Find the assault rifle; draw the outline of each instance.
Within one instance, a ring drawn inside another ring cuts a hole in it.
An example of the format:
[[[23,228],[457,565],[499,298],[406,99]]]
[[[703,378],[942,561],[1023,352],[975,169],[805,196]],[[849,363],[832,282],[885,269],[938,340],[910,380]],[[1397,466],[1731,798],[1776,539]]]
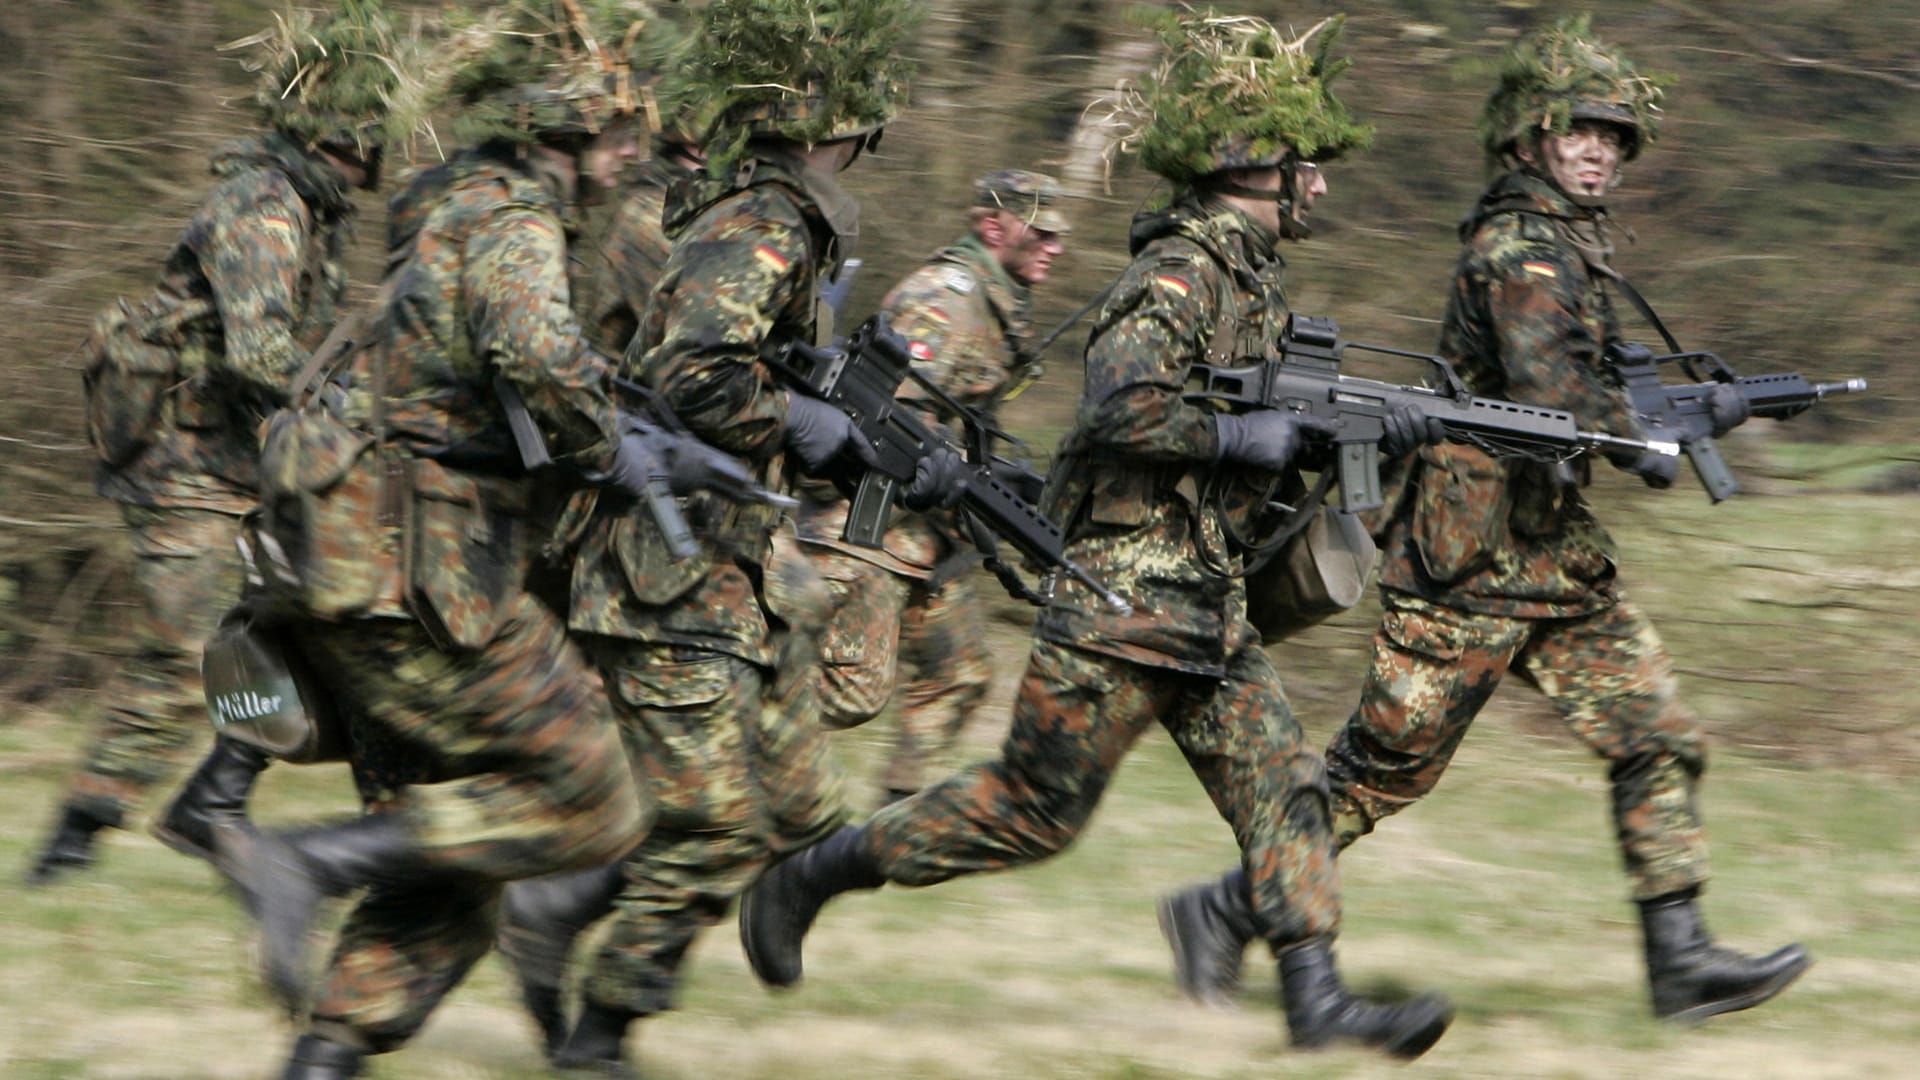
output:
[[[1342,510],[1364,511],[1382,506],[1378,444],[1384,433],[1384,418],[1395,409],[1410,404],[1443,425],[1451,438],[1503,455],[1567,457],[1590,449],[1678,455],[1678,443],[1639,440],[1580,430],[1570,412],[1472,395],[1444,357],[1340,340],[1334,318],[1290,315],[1278,342],[1278,358],[1234,366],[1192,365],[1189,374],[1187,397],[1239,407],[1282,409],[1312,420],[1308,428],[1331,437]],[[1348,348],[1424,360],[1432,365],[1442,386],[1437,389],[1380,382],[1341,374],[1340,363]]]
[[[705,443],[686,429],[649,388],[624,378],[611,377],[612,387],[640,403],[641,408],[621,411],[622,434],[638,433],[650,451],[644,502],[663,535],[673,558],[684,559],[697,553],[699,547],[670,486],[670,477],[694,478],[693,488],[711,491],[737,502],[763,503],[789,509],[797,507],[797,501],[761,487],[741,461]],[[494,389],[506,415],[523,467],[531,473],[554,465],[544,439],[516,387],[503,376],[495,376]]]
[[[908,343],[892,330],[885,317],[876,315],[854,330],[842,347],[820,348],[798,342],[788,343],[769,363],[794,389],[840,408],[854,423],[875,452],[877,463],[856,478],[835,481],[849,491],[850,505],[843,540],[866,547],[880,548],[897,495],[913,480],[918,462],[944,448],[961,454],[967,462],[966,482],[956,509],[991,567],[1013,594],[1037,603],[1042,599],[1019,582],[1014,572],[997,558],[995,536],[1004,539],[1029,560],[1062,571],[1089,588],[1117,613],[1131,614],[1130,605],[1065,556],[1063,531],[1016,491],[1026,478],[1014,476],[1015,465],[988,453],[988,441],[999,432],[913,371]],[[946,431],[930,426],[909,404],[895,399],[897,389],[910,376],[968,427],[967,447],[956,447]]]
[[[1649,434],[1674,439],[1682,445],[1712,502],[1719,503],[1739,491],[1739,486],[1720,453],[1714,435],[1710,397],[1716,385],[1730,385],[1738,391],[1753,416],[1784,420],[1805,411],[1831,394],[1862,392],[1868,388],[1865,379],[1849,378],[1827,383],[1810,383],[1798,372],[1742,377],[1712,352],[1677,352],[1659,356],[1638,344],[1620,343],[1610,347],[1605,356],[1607,367],[1627,396]],[[1676,362],[1692,382],[1663,384],[1658,365]]]

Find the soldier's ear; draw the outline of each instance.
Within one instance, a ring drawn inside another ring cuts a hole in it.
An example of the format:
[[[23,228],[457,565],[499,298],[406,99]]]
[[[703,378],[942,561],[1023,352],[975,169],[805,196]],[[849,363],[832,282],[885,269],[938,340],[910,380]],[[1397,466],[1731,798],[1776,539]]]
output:
[[[980,238],[989,248],[998,249],[1007,242],[1007,231],[1003,214],[996,212],[983,214],[977,222],[976,229]]]

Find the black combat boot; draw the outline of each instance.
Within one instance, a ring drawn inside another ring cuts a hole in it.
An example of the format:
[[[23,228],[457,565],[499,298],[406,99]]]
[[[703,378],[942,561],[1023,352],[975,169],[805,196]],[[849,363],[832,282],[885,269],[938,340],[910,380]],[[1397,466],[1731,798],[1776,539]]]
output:
[[[271,989],[291,1007],[298,1010],[306,991],[308,936],[321,901],[367,886],[409,883],[427,868],[407,825],[398,814],[382,812],[332,825],[280,832],[262,832],[247,822],[215,829],[219,868],[232,880],[262,931],[265,972]]]
[[[757,976],[770,987],[785,988],[796,984],[802,976],[802,942],[808,930],[825,901],[845,891],[877,889],[887,881],[863,849],[865,831],[849,825],[823,841],[802,850],[767,870],[741,898],[739,917],[741,939],[750,964]]]
[[[220,737],[161,817],[150,828],[151,835],[179,853],[212,862],[215,856],[213,838],[216,825],[244,821],[249,794],[259,774],[269,766],[271,759],[266,752],[238,740]]]
[[[1235,868],[1219,879],[1162,897],[1157,906],[1159,926],[1173,953],[1176,981],[1182,993],[1201,1004],[1220,1009],[1233,1009],[1245,947],[1259,934],[1244,869]]]
[[[553,1066],[564,1076],[638,1080],[638,1074],[625,1062],[624,1041],[628,1027],[641,1016],[626,1011],[589,1002],[584,1005],[578,1022],[552,1059]]]
[[[69,872],[81,870],[91,865],[94,859],[93,847],[97,833],[103,829],[120,827],[120,816],[104,817],[97,811],[78,802],[68,802],[63,806],[55,827],[25,878],[25,884],[33,888],[50,884]]]
[[[1695,900],[1698,889],[1690,888],[1639,903],[1654,1014],[1660,1018],[1693,1024],[1718,1014],[1745,1009],[1765,1002],[1795,980],[1811,964],[1811,958],[1800,944],[1791,944],[1761,958],[1752,958],[1714,944],[1699,915]]]
[[[363,1052],[353,1047],[323,1039],[314,1035],[303,1035],[295,1043],[281,1080],[348,1080],[361,1074],[361,1066],[364,1056]]]
[[[610,912],[625,882],[620,862],[603,867],[512,882],[505,890],[497,942],[519,981],[523,1005],[539,1026],[547,1056],[553,1059],[568,1035],[562,1004],[563,985],[571,946],[580,933]]]
[[[1292,1045],[1303,1050],[1349,1044],[1380,1050],[1390,1055],[1409,1060],[1418,1057],[1437,1042],[1452,1020],[1453,1008],[1443,996],[1427,994],[1399,1004],[1377,1004],[1353,996],[1342,983],[1335,966],[1331,938],[1322,937],[1290,945],[1278,954],[1281,988]]]

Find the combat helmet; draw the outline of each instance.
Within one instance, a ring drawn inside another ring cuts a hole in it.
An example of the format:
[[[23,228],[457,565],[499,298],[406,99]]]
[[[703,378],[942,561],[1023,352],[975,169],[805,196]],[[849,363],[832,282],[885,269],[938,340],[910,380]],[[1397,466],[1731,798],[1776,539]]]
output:
[[[1356,122],[1329,86],[1350,62],[1329,57],[1344,20],[1339,17],[1325,19],[1291,41],[1265,19],[1187,8],[1183,10],[1143,9],[1133,17],[1161,37],[1165,58],[1138,86],[1125,86],[1105,100],[1113,135],[1108,144],[1108,161],[1117,152],[1137,153],[1144,168],[1183,186],[1224,169],[1280,166],[1290,153],[1302,160],[1324,161],[1371,143],[1372,127]]]
[[[711,0],[698,15],[677,87],[678,99],[673,105],[702,124],[711,170],[727,168],[753,136],[773,136],[809,145],[876,134],[905,104],[910,67],[898,49],[915,22],[916,8],[907,0]]]
[[[480,12],[453,12],[442,57],[446,92],[459,111],[450,124],[453,136],[463,144],[504,143],[518,146],[583,142],[618,119],[656,111],[642,107],[650,96],[634,75],[634,63],[654,14],[652,5],[636,0],[513,0]]]
[[[248,51],[242,65],[259,75],[251,101],[263,121],[308,150],[323,148],[347,154],[376,169],[384,146],[407,135],[424,117],[423,85],[418,77],[418,37],[397,33],[380,0],[342,0],[334,14],[321,23],[313,11],[295,8],[276,14],[274,27],[221,46],[221,51]]]
[[[1631,162],[1645,145],[1654,141],[1666,77],[1640,74],[1621,53],[1592,37],[1589,16],[1583,15],[1562,20],[1515,43],[1506,53],[1495,88],[1489,96],[1480,119],[1481,138],[1490,160],[1496,164],[1510,161],[1517,145],[1540,134],[1566,134],[1574,120],[1597,120],[1615,124],[1623,131],[1622,160]]]

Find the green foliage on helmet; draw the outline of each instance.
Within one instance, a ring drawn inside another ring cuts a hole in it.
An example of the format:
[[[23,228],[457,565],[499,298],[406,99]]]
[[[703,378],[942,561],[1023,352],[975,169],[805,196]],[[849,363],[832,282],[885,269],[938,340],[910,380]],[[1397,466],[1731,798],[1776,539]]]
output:
[[[877,131],[905,104],[910,65],[898,49],[917,21],[917,8],[907,0],[711,0],[699,14],[670,107],[704,126],[711,169],[726,169],[752,135],[773,135],[809,145]]]
[[[1603,120],[1619,125],[1628,135],[1623,145],[1623,159],[1632,160],[1643,146],[1657,138],[1657,122],[1668,76],[1641,74],[1621,53],[1592,37],[1589,15],[1566,18],[1515,43],[1506,52],[1496,85],[1483,110],[1479,123],[1483,146],[1495,163],[1510,156],[1516,146],[1541,134],[1566,134],[1575,119]]]
[[[1324,20],[1292,40],[1262,18],[1187,9],[1135,9],[1133,21],[1158,34],[1165,50],[1161,63],[1139,84],[1106,99],[1114,133],[1108,152],[1137,152],[1145,169],[1181,184],[1224,169],[1276,165],[1290,151],[1307,160],[1326,160],[1371,143],[1372,127],[1356,121],[1329,87],[1350,62],[1330,57],[1344,19],[1336,17]]]
[[[455,140],[466,145],[497,141],[526,145],[569,135],[592,135],[619,118],[636,114],[639,100],[633,68],[655,16],[654,6],[641,0],[511,0],[483,10],[459,9],[450,12],[448,30],[438,64],[444,89],[457,111],[450,125]]]
[[[349,148],[364,159],[388,143],[400,140],[424,121],[426,106],[418,73],[420,52],[417,36],[398,33],[380,0],[344,0],[323,23],[312,10],[293,8],[276,14],[274,27],[221,46],[221,51],[247,52],[241,63],[259,75],[251,101],[263,120],[308,148],[323,145]]]

